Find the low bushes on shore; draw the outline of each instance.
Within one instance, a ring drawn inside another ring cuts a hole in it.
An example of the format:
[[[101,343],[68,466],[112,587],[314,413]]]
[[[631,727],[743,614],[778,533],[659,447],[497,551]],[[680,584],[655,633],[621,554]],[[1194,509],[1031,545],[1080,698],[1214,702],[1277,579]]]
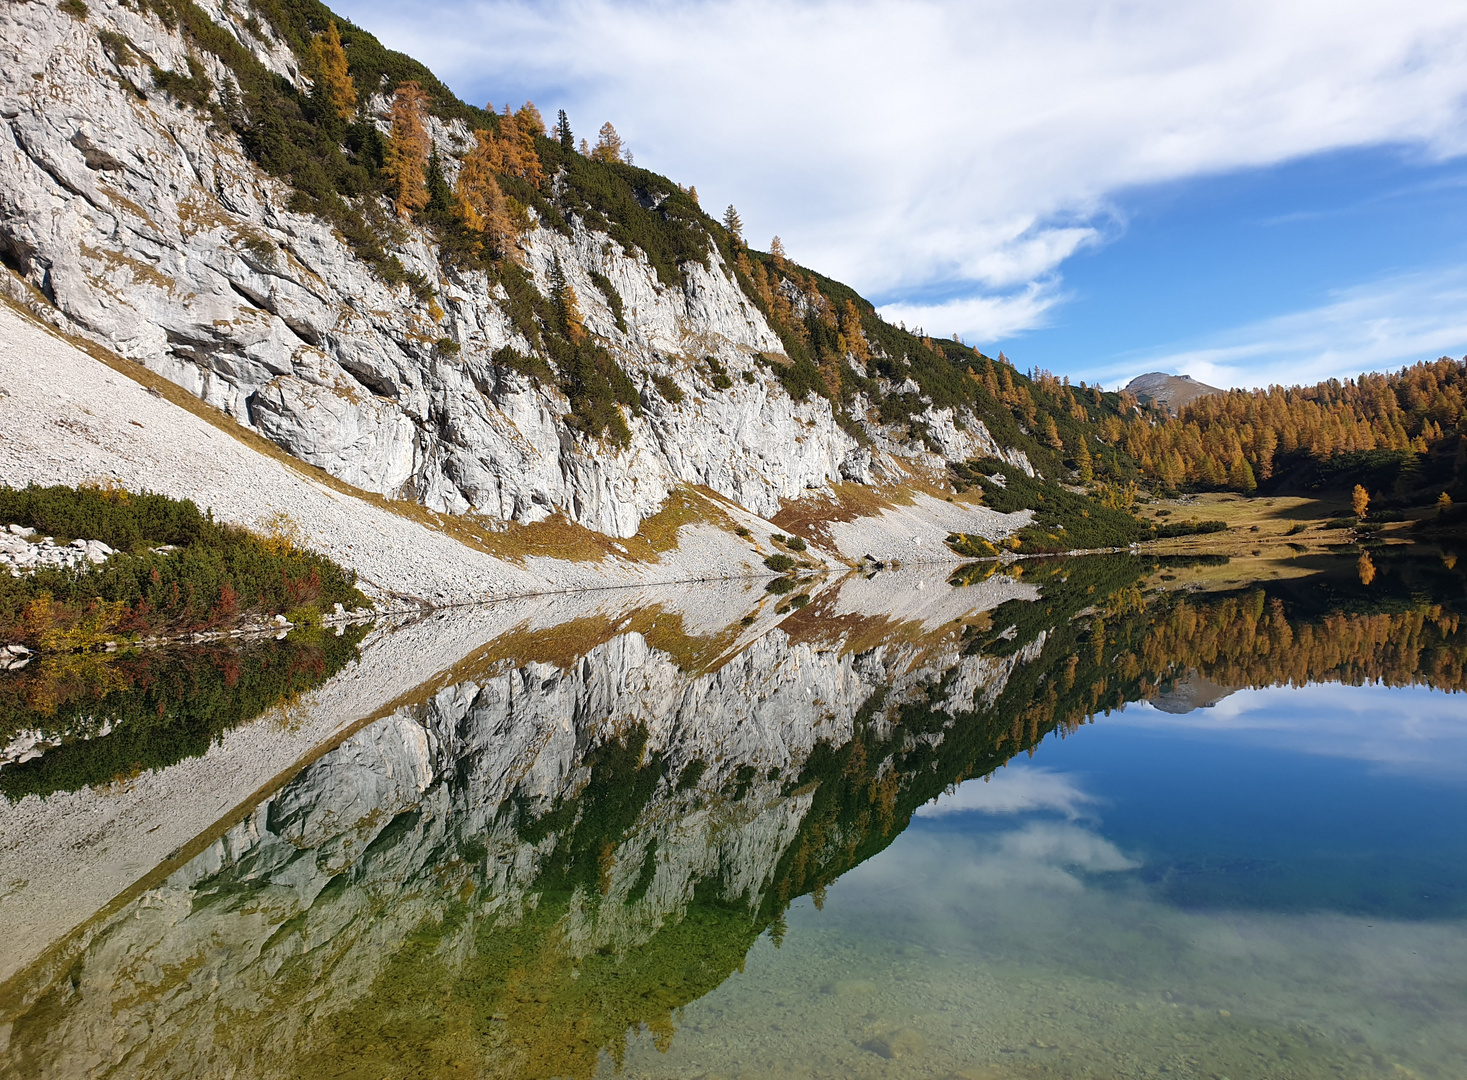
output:
[[[315,622],[337,602],[350,609],[366,606],[366,598],[355,588],[355,574],[322,555],[303,550],[285,532],[267,537],[215,521],[190,501],[116,489],[29,486],[21,490],[0,485],[0,526],[15,524],[65,544],[74,539],[98,540],[116,550],[103,564],[72,569],[42,569],[16,577],[0,571],[0,643],[19,643],[39,651],[74,651],[125,638],[222,630],[283,614],[293,622]]]

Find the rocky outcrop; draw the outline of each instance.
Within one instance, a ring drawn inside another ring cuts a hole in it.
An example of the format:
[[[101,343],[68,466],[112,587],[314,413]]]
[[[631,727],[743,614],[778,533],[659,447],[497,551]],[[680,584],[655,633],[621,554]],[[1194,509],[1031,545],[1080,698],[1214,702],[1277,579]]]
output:
[[[62,570],[104,563],[113,553],[113,549],[101,541],[78,538],[63,546],[56,545],[52,537],[37,536],[34,529],[11,524],[0,532],[0,566],[16,577],[45,568]]]
[[[326,220],[292,210],[291,190],[256,167],[219,116],[238,95],[234,73],[142,5],[93,0],[84,19],[38,0],[5,5],[0,18],[0,255],[11,272],[0,276],[11,299],[164,375],[306,461],[371,492],[416,500],[433,509],[532,522],[557,514],[614,536],[630,537],[678,483],[704,484],[766,517],[790,499],[840,480],[900,479],[910,467],[940,465],[942,456],[1014,455],[993,441],[978,418],[930,408],[920,419],[929,439],[915,448],[875,430],[875,446],[863,447],[837,423],[827,400],[794,401],[756,358],[782,349],[779,339],[712,248],[707,265],[684,263],[681,285],[665,285],[644,255],[573,219],[568,233],[536,226],[525,243],[525,267],[544,294],[557,259],[581,300],[588,325],[641,389],[642,416],[628,416],[630,443],[619,447],[568,426],[569,402],[557,388],[493,362],[499,348],[529,348],[510,316],[504,285],[446,266],[424,231],[404,224],[390,253],[432,293],[384,281]],[[212,18],[281,78],[304,84],[295,56],[248,4],[203,5]],[[207,110],[184,104],[156,87],[158,73],[198,70],[214,86]],[[470,137],[461,122],[435,122],[433,134],[449,165]],[[671,378],[685,396],[674,405],[653,389],[653,377]],[[703,374],[711,357],[733,377],[721,390]],[[619,294],[624,329],[593,274]]]

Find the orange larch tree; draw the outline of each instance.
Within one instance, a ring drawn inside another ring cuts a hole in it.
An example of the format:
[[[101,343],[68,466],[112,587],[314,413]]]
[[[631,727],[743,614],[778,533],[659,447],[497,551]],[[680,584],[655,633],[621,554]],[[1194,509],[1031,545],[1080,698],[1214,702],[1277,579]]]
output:
[[[337,116],[344,121],[349,120],[355,115],[357,107],[356,89],[350,74],[348,60],[335,22],[331,21],[324,32],[314,35],[309,50],[309,57],[320,92]]]
[[[426,184],[426,169],[430,148],[430,139],[422,117],[428,97],[416,81],[408,81],[397,86],[391,112],[391,130],[387,141],[384,170],[395,188],[395,203],[399,215],[407,218],[427,205],[429,195]]]

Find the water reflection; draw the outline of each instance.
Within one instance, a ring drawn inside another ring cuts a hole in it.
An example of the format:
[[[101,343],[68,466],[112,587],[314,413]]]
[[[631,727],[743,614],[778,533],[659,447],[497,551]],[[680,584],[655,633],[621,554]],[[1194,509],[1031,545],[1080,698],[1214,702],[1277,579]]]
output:
[[[1162,1061],[1144,1041],[1176,1034],[1173,1007],[1209,1011],[1172,1063],[1185,1076],[1205,1043],[1245,1056],[1258,1041],[1217,1011],[1258,1018],[1236,987],[1177,1001],[1176,972],[1197,968],[1197,934],[1253,972],[1250,993],[1328,1005],[1349,964],[1310,999],[1287,964],[1319,965],[1340,932],[1328,920],[1299,931],[1265,912],[1221,930],[1216,911],[1249,908],[1248,874],[1234,894],[1167,892],[1179,866],[1218,855],[1192,806],[1235,812],[1154,780],[1186,771],[1175,749],[1147,757],[1135,741],[1077,771],[1064,758],[1112,731],[1145,741],[1148,717],[1219,717],[1241,687],[1338,681],[1460,688],[1467,637],[1459,628],[1463,580],[1434,552],[1379,550],[1363,585],[1353,557],[1304,567],[1308,575],[1204,593],[1158,592],[1155,586],[1219,568],[1125,556],[974,566],[951,586],[920,574],[808,584],[785,596],[750,592],[616,602],[518,623],[320,754],[181,859],[58,942],[0,987],[4,1075],[582,1076],[621,1065],[639,1076],[735,1071],[777,1075],[922,1073],[1009,1076],[1018,1065],[1129,1075]],[[1094,1042],[1055,1054],[1034,1017],[1071,1007],[1089,1018]],[[1392,940],[1459,956],[1460,928],[1444,922]],[[1150,699],[1092,732],[1027,752],[1109,710]],[[1188,823],[1189,848],[1139,824],[1158,816]],[[1343,1029],[1319,1027],[1320,1062],[1358,1061],[1335,1046]],[[1245,776],[1260,750],[1201,756]],[[1448,877],[1467,861],[1451,846],[1421,865]],[[1275,829],[1279,860],[1295,857],[1301,833]],[[1227,1076],[1270,1075],[1238,1056]],[[1435,1017],[1427,1059],[1446,1061]]]
[[[46,795],[117,782],[203,754],[222,734],[267,712],[282,709],[341,670],[356,654],[366,627],[356,624],[335,635],[319,631],[259,639],[242,644],[225,641],[193,646],[46,656],[0,678],[0,794],[13,801],[29,795]]]

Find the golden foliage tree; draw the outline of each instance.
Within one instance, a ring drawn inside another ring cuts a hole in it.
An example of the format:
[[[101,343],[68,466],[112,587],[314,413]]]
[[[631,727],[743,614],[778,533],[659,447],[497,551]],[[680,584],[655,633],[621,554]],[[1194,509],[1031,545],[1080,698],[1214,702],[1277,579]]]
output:
[[[356,112],[357,97],[346,54],[335,21],[330,21],[325,31],[315,35],[309,48],[309,59],[321,92],[340,120],[350,120]]]
[[[616,163],[622,160],[624,149],[623,141],[612,124],[608,121],[602,125],[598,134],[598,140],[590,155],[593,160],[609,163]]]
[[[522,179],[536,187],[540,186],[544,178],[543,168],[535,144],[536,137],[544,135],[543,119],[537,107],[531,102],[527,102],[517,111],[512,111],[507,103],[498,118],[497,134],[476,131],[485,163],[492,172]],[[493,112],[492,102],[485,106],[487,112]]]
[[[465,157],[457,179],[455,195],[455,210],[467,228],[482,233],[491,250],[500,254],[507,253],[513,230],[502,191],[496,179],[503,157],[498,141],[487,131],[475,130],[476,145]]]
[[[775,235],[771,240],[770,249],[770,256],[776,267],[782,270],[786,269],[788,263],[786,250],[779,236]]]
[[[386,147],[384,170],[395,190],[395,203],[399,215],[407,218],[427,205],[429,195],[426,183],[426,170],[430,148],[430,140],[423,118],[427,95],[415,80],[399,84],[395,92],[391,113],[391,128]]]
[[[1352,490],[1352,508],[1356,517],[1364,518],[1367,512],[1370,498],[1367,488],[1357,483]]]
[[[853,357],[864,364],[869,360],[869,351],[862,327],[861,315],[853,300],[848,298],[840,315],[839,330],[849,352]]]
[[[1078,474],[1080,481],[1088,484],[1094,480],[1094,472],[1093,461],[1085,438],[1082,434],[1078,441],[1078,448],[1075,456]]]
[[[514,115],[514,133],[518,155],[518,175],[537,188],[542,184],[544,177],[543,169],[536,148],[536,139],[545,135],[544,121],[537,107],[527,100]]]

